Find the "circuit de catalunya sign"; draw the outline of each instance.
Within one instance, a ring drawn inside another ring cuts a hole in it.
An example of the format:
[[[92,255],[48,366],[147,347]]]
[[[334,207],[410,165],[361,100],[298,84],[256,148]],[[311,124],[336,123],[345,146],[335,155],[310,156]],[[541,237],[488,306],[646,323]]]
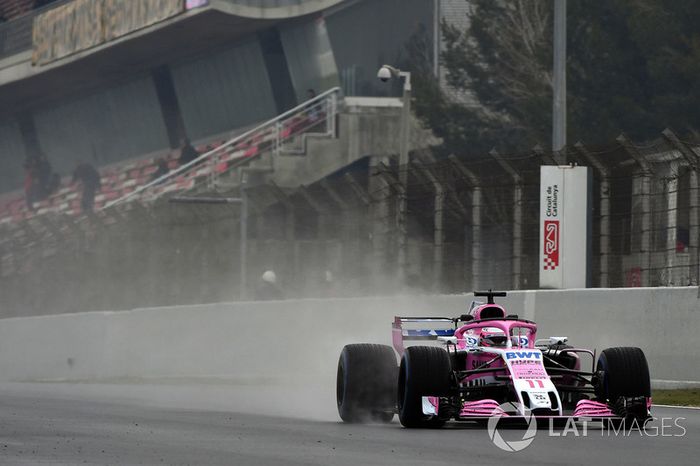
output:
[[[589,277],[587,272],[589,260],[588,241],[590,230],[588,202],[590,187],[589,183],[590,175],[587,167],[571,166],[540,166],[540,256],[539,275],[541,288],[584,288],[588,286]]]

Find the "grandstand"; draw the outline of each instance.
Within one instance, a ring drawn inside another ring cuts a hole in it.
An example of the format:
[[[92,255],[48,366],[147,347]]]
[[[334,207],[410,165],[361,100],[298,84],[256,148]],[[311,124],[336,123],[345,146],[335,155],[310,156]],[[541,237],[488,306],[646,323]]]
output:
[[[205,190],[213,189],[213,180],[227,174],[234,168],[252,162],[270,151],[278,155],[285,150],[285,146],[296,138],[307,137],[311,134],[334,134],[333,126],[337,112],[337,98],[339,89],[335,88],[273,119],[228,140],[200,146],[196,150],[201,154],[198,159],[181,167],[177,160],[179,153],[174,151],[103,169],[101,173],[102,187],[95,199],[96,210],[125,203],[147,193],[149,202],[162,195],[173,192],[189,191],[198,188]],[[81,214],[78,187],[64,179],[64,186],[46,199],[36,203],[34,211],[29,209],[22,193],[12,193],[0,206],[0,225],[12,222],[16,223],[49,213],[77,216]],[[150,180],[157,169],[157,162],[163,155],[171,172],[155,180]]]
[[[163,230],[157,219],[172,215],[164,200],[178,193],[237,193],[243,173],[249,174],[256,215],[271,225],[290,217],[276,207],[287,202],[284,192],[330,180],[345,170],[358,170],[356,178],[367,190],[369,155],[388,155],[396,151],[400,108],[396,88],[378,85],[375,71],[383,62],[401,63],[407,38],[433,21],[431,2],[387,0],[142,0],[149,8],[134,8],[134,2],[115,0],[60,0],[53,2],[1,2],[4,22],[0,23],[0,287],[7,303],[31,313],[43,313],[48,302],[58,311],[127,307],[130,301],[107,289],[124,290],[130,280],[148,280],[168,270],[139,271],[140,252],[121,265],[135,276],[127,279],[117,263],[123,259],[119,251],[110,251],[117,238],[134,233],[148,218],[152,229]],[[29,209],[22,188],[24,162],[44,154],[61,180],[59,189]],[[168,286],[183,289],[175,296],[152,296],[139,304],[215,300],[213,290],[188,290],[181,281],[189,281],[206,266],[195,256],[179,266],[189,272],[168,279]],[[98,169],[103,184],[95,198],[95,215],[84,215],[80,208],[80,186],[70,183],[70,175],[79,161],[87,161]],[[190,137],[201,156],[185,166],[178,165],[179,141]],[[100,298],[75,291],[76,283],[90,284],[99,278],[83,267],[100,267]],[[203,210],[181,214],[205,225],[222,216]],[[287,237],[302,239],[307,221],[301,216]],[[110,255],[93,264],[95,246],[103,239]],[[152,180],[159,160],[164,158],[171,172],[160,179]],[[166,252],[156,240],[138,246],[159,256]],[[187,232],[176,230],[166,232],[173,243],[189,241]],[[254,227],[253,236],[265,228],[260,221]],[[49,277],[63,277],[54,286]],[[236,299],[235,290],[223,298]],[[324,252],[318,261],[328,261]]]

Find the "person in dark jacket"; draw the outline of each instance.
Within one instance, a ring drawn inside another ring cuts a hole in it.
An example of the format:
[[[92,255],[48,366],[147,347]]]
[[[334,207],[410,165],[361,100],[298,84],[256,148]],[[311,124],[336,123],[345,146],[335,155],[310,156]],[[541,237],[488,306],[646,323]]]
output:
[[[188,138],[183,138],[181,145],[181,152],[178,161],[180,166],[184,165],[191,162],[200,156],[199,154],[193,146]]]
[[[92,165],[86,162],[81,162],[76,167],[73,173],[72,184],[80,181],[82,184],[81,210],[85,214],[93,212],[95,195],[97,191],[101,188],[101,182],[99,173]]]

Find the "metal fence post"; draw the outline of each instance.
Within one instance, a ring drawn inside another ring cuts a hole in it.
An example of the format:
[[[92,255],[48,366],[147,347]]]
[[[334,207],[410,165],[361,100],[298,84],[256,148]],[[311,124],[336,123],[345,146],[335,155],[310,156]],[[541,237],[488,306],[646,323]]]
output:
[[[639,211],[640,221],[640,264],[643,272],[642,286],[652,286],[652,266],[651,262],[652,250],[651,232],[652,220],[651,197],[651,179],[653,172],[651,165],[642,154],[640,154],[625,135],[622,134],[615,139],[637,164],[641,170],[641,177],[639,185],[638,194],[640,201]],[[635,194],[633,190],[632,195],[634,199]]]
[[[610,240],[611,229],[610,228],[610,170],[599,160],[589,152],[581,142],[577,142],[574,147],[578,154],[592,165],[599,175],[600,222],[599,242],[600,248],[600,257],[599,286],[604,288],[609,286],[610,261],[611,257]]]
[[[675,283],[676,250],[678,213],[678,178],[670,176],[667,178],[666,189],[667,216],[666,221],[666,244],[664,254],[665,255],[666,279],[662,285],[680,285],[680,283]]]
[[[477,290],[480,286],[481,274],[482,273],[481,266],[481,233],[482,227],[481,223],[482,191],[478,178],[473,172],[466,168],[464,164],[453,155],[447,157],[463,178],[469,185],[471,189],[472,199],[471,207],[472,215],[471,219],[472,239],[471,255],[472,263],[472,287]]]
[[[521,176],[517,172],[511,165],[507,163],[494,148],[488,153],[501,167],[505,171],[509,174],[514,184],[513,191],[513,211],[512,250],[512,289],[520,289],[521,283],[522,267],[523,245],[522,239],[523,233],[522,203],[523,199],[523,189]]]

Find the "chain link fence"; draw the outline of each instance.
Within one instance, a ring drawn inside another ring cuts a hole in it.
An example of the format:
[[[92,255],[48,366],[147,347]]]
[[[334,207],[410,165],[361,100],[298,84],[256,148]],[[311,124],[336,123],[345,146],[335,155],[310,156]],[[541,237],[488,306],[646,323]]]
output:
[[[392,257],[391,244],[402,244],[401,235],[406,234],[407,255],[406,274],[410,283],[417,283],[436,291],[453,291],[484,287],[515,289],[538,288],[539,262],[539,173],[542,165],[573,164],[590,167],[593,178],[590,211],[592,224],[591,255],[592,287],[681,286],[698,285],[699,196],[698,187],[698,148],[694,141],[682,141],[667,129],[659,139],[646,145],[635,144],[622,135],[611,145],[590,148],[579,142],[560,153],[546,152],[537,147],[526,153],[501,155],[493,151],[485,156],[453,156],[437,161],[428,153],[416,154],[408,167],[379,166],[374,173],[376,190],[372,194],[375,209],[387,213],[374,219],[385,224],[380,230],[390,237],[387,255]],[[406,193],[408,207],[405,217],[395,210],[396,198],[405,194],[398,182],[398,170],[407,170],[409,175]]]

